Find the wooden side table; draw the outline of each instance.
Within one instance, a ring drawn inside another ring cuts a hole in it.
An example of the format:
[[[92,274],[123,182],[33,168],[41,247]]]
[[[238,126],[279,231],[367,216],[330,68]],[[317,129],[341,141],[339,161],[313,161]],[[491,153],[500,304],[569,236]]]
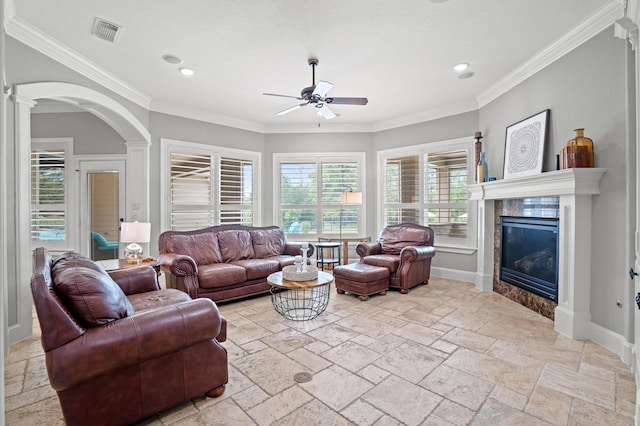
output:
[[[139,264],[131,264],[126,261],[126,259],[110,259],[106,260],[96,261],[96,262],[104,267],[107,272],[118,270],[123,270],[143,266],[152,266],[156,272],[159,277],[161,274],[161,269],[160,265],[156,260],[148,261],[144,261]]]
[[[339,264],[345,265],[348,264],[349,256],[349,251],[348,242],[371,242],[371,237],[354,237],[352,238],[342,238],[341,243],[342,241],[342,253],[343,259]],[[318,242],[327,242],[336,241],[329,238],[318,238]]]

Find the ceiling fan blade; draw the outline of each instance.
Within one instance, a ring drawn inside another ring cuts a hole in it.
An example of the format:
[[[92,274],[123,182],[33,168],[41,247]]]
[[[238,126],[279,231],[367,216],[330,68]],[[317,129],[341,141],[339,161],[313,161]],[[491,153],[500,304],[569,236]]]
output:
[[[263,93],[263,95],[272,96],[283,97],[287,98],[291,98],[301,100],[303,100],[303,98],[297,96],[285,95],[269,93]]]
[[[367,98],[355,97],[334,97],[325,99],[325,102],[335,104],[361,105],[365,105],[369,102]]]
[[[318,81],[312,94],[314,96],[318,96],[322,99],[325,99],[324,98],[328,92],[333,86],[333,84],[329,82],[320,80],[322,81]]]
[[[308,101],[307,103],[303,103],[298,105],[296,105],[280,112],[276,113],[276,115],[283,115],[295,110],[304,106],[308,104]]]
[[[330,110],[326,104],[323,104],[322,106],[318,108],[318,113],[328,120],[336,117],[336,114],[332,111]]]

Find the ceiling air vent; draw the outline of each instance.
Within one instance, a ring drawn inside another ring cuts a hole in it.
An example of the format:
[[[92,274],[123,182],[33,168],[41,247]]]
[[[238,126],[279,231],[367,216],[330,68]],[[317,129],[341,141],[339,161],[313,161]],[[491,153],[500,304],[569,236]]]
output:
[[[113,23],[104,20],[100,18],[95,18],[92,33],[97,36],[97,37],[110,42],[116,42],[119,32],[122,27]]]

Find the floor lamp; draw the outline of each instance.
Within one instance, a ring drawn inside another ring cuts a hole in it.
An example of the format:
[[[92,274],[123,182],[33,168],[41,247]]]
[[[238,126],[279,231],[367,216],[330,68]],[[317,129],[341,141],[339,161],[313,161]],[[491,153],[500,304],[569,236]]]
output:
[[[342,249],[343,253],[348,249],[348,245],[346,241],[344,243],[342,240],[343,214],[343,206],[348,205],[362,205],[362,192],[355,192],[349,191],[341,193],[340,206],[340,242],[343,246]]]

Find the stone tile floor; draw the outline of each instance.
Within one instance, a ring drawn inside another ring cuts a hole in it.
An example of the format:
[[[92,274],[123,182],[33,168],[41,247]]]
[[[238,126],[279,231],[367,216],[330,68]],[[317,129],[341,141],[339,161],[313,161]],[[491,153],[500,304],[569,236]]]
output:
[[[617,355],[589,341],[576,341],[555,333],[551,321],[495,293],[481,293],[470,283],[432,278],[429,285],[415,287],[407,296],[391,290],[386,296],[373,296],[365,303],[348,294],[339,296],[333,289],[327,311],[314,320],[302,322],[286,320],[274,311],[269,295],[220,305],[220,310],[228,321],[229,383],[223,396],[217,399],[199,398],[141,422],[156,425],[312,425],[547,425],[633,425],[635,398],[634,376]],[[64,424],[55,393],[49,386],[36,320],[33,338],[14,344],[5,362],[6,425],[53,425]],[[293,376],[301,371],[313,375],[309,382],[296,383]]]

